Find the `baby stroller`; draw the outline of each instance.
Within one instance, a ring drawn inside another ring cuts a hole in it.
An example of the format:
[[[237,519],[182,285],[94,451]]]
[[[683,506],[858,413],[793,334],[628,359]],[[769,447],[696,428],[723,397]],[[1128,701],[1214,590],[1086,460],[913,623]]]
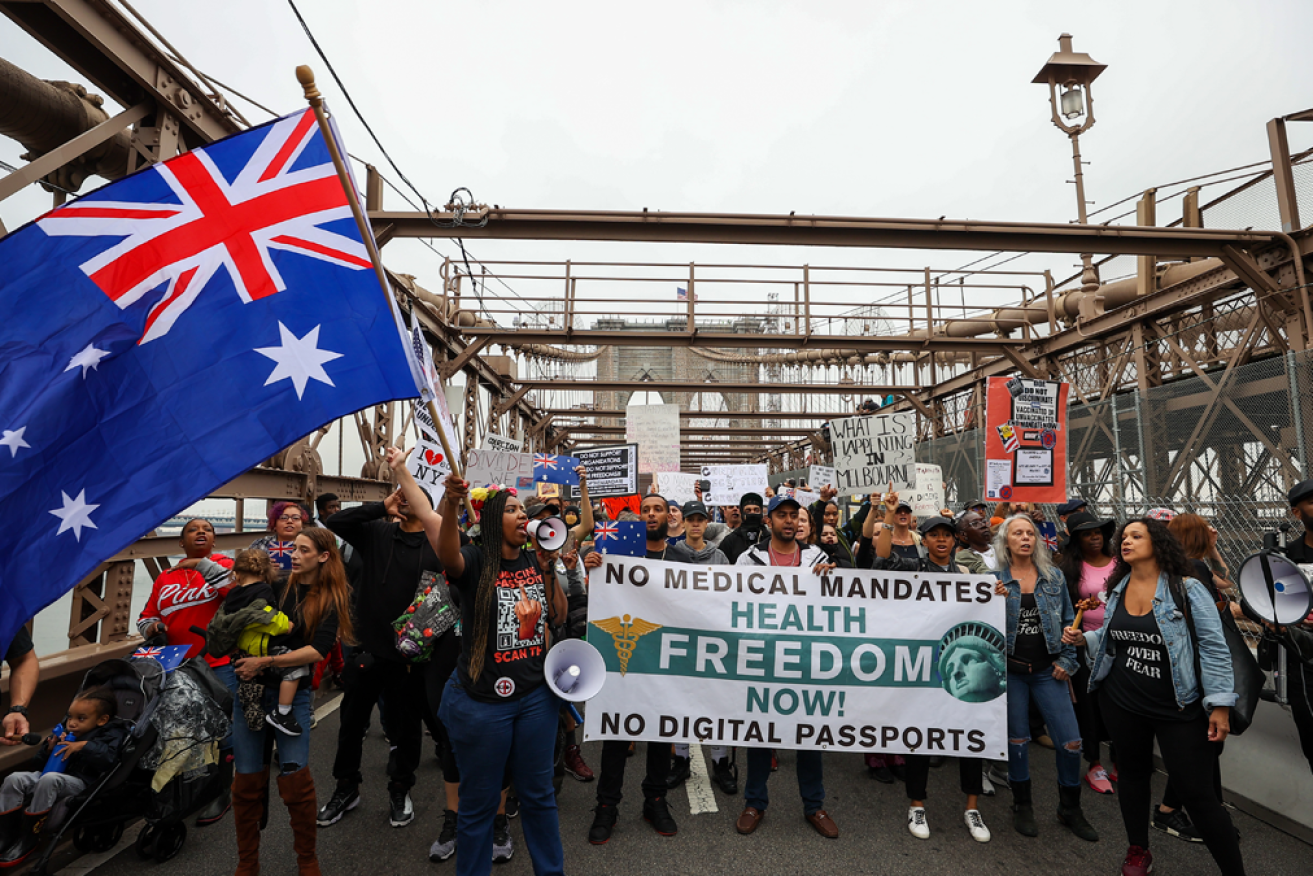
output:
[[[170,672],[152,656],[106,660],[86,673],[81,690],[102,686],[110,688],[118,705],[115,720],[125,722],[132,728],[121,750],[118,763],[102,779],[79,794],[55,804],[42,830],[47,837],[31,873],[46,876],[49,860],[65,833],[72,829],[74,846],[83,853],[107,852],[119,842],[128,823],[141,817],[146,821],[134,845],[139,858],[165,862],[178,854],[187,838],[184,820],[220,794],[218,766],[178,772],[158,791],[152,788],[162,751],[165,760],[178,751],[181,724],[193,735],[186,743],[193,749],[226,736],[230,725],[231,694],[200,657],[187,660]]]

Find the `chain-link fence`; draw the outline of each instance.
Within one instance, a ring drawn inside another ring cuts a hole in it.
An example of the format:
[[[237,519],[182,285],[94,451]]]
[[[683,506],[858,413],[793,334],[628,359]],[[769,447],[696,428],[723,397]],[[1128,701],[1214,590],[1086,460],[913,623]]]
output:
[[[1313,432],[1313,355],[1312,351],[1273,357],[1199,377],[1182,378],[1149,390],[1124,392],[1094,403],[1070,407],[1068,425],[1068,497],[1084,497],[1096,514],[1122,521],[1159,507],[1200,514],[1219,531],[1218,549],[1233,574],[1243,560],[1261,547],[1263,535],[1289,519],[1286,493],[1293,483],[1305,477]],[[983,431],[975,429],[918,444],[918,460],[942,466],[953,507],[979,495],[982,487]],[[1303,528],[1295,522],[1292,537],[1301,536]]]

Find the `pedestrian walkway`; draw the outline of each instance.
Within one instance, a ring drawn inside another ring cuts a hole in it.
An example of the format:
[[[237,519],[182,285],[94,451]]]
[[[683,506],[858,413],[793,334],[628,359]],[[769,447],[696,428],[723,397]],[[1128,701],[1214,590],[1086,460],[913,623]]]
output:
[[[771,874],[915,874],[925,876],[997,873],[1077,876],[1118,873],[1125,847],[1116,798],[1084,794],[1085,811],[1103,838],[1093,845],[1074,838],[1054,817],[1057,799],[1052,755],[1037,747],[1032,756],[1041,836],[1026,840],[1012,831],[1007,793],[982,800],[980,810],[995,839],[985,846],[972,841],[963,824],[955,767],[932,770],[927,811],[932,836],[918,841],[905,828],[907,802],[900,787],[870,781],[859,754],[830,754],[826,760],[827,809],[841,829],[839,840],[824,840],[802,818],[791,752],[781,752],[781,768],[769,784],[773,802],[759,830],[753,836],[738,836],[733,827],[744,801],[715,791],[717,811],[692,815],[687,788],[674,790],[670,802],[681,832],[674,838],[660,838],[640,819],[642,758],[630,762],[620,820],[610,844],[596,848],[585,841],[597,784],[582,784],[568,777],[559,799],[568,873],[579,875],[632,873],[767,876]],[[431,865],[426,853],[441,826],[441,774],[428,741],[413,798],[417,816],[413,825],[395,830],[388,825],[385,771],[388,749],[375,724],[365,745],[363,803],[336,826],[320,830],[320,860],[324,872],[336,876],[455,873],[454,860]],[[100,876],[231,876],[237,859],[230,815],[217,826],[200,830],[190,827],[184,851],[167,864],[141,863],[130,846],[92,872]],[[1304,873],[1313,852],[1309,845],[1235,811],[1249,874]],[[1217,872],[1205,848],[1153,832],[1155,874],[1187,876]],[[296,872],[285,811],[275,796],[271,820],[262,840],[262,871],[273,875]],[[330,774],[338,723],[335,712],[322,720],[312,734],[312,764],[321,793],[332,788]],[[501,876],[533,873],[517,820],[510,821],[517,848],[513,860],[494,869]],[[600,744],[584,745],[585,756],[595,769],[600,760]],[[1159,795],[1164,778],[1154,784]]]

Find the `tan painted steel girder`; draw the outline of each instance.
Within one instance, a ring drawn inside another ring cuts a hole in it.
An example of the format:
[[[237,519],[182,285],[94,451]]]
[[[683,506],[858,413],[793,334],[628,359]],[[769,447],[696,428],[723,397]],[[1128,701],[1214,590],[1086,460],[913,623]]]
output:
[[[1026,340],[1001,337],[954,337],[938,334],[928,339],[903,335],[871,336],[730,333],[726,332],[651,330],[534,329],[524,330],[502,327],[473,325],[459,328],[464,335],[501,344],[572,344],[606,346],[654,346],[724,348],[778,348],[793,351],[816,349],[854,351],[862,353],[891,352],[920,352],[924,351],[977,353],[983,355],[1001,355],[1005,349],[1025,347]]]
[[[168,107],[168,112],[181,122],[181,138],[190,147],[200,146],[242,130],[240,123],[198,86],[182,66],[168,57],[164,50],[141,34],[135,22],[106,0],[0,0],[0,11],[123,107],[132,107],[147,99]]]
[[[793,420],[825,420],[834,417],[851,415],[850,411],[825,412],[811,413],[807,412],[757,411],[726,412],[722,411],[680,411],[680,420],[701,419],[770,419]],[[609,418],[624,419],[627,415],[626,410],[587,410],[554,408],[545,410],[544,413],[554,415],[562,419],[570,417],[605,419]]]
[[[618,391],[641,392],[732,393],[739,394],[793,392],[839,394],[848,395],[870,393],[906,395],[921,390],[916,386],[867,385],[849,384],[704,382],[679,381],[613,381],[552,379],[548,380],[515,380],[519,386],[535,390]],[[719,412],[705,415],[720,418],[735,418],[734,412]]]
[[[764,427],[691,427],[685,426],[680,429],[681,438],[685,436],[755,436],[763,434]],[[567,433],[571,435],[625,435],[626,426],[576,425],[561,427],[561,434]],[[770,427],[771,435],[810,435],[817,431],[813,428],[801,427]]]
[[[577,240],[837,246],[920,249],[1153,255],[1169,258],[1221,256],[1226,245],[1246,249],[1273,240],[1273,232],[1186,228],[853,217],[627,211],[574,211],[497,208],[486,210],[487,224],[474,226],[486,213],[466,214],[461,225],[445,227],[457,218],[450,214],[401,211],[370,211],[369,218],[376,232],[396,237],[446,237],[539,240]]]

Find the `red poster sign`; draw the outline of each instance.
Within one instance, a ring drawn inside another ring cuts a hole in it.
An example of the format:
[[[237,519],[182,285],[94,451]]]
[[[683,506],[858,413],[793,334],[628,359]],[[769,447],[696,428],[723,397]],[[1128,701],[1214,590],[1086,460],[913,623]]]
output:
[[[984,493],[986,501],[1057,503],[1066,502],[1067,430],[1067,404],[1069,387],[1067,383],[1013,377],[989,379],[986,410]]]

